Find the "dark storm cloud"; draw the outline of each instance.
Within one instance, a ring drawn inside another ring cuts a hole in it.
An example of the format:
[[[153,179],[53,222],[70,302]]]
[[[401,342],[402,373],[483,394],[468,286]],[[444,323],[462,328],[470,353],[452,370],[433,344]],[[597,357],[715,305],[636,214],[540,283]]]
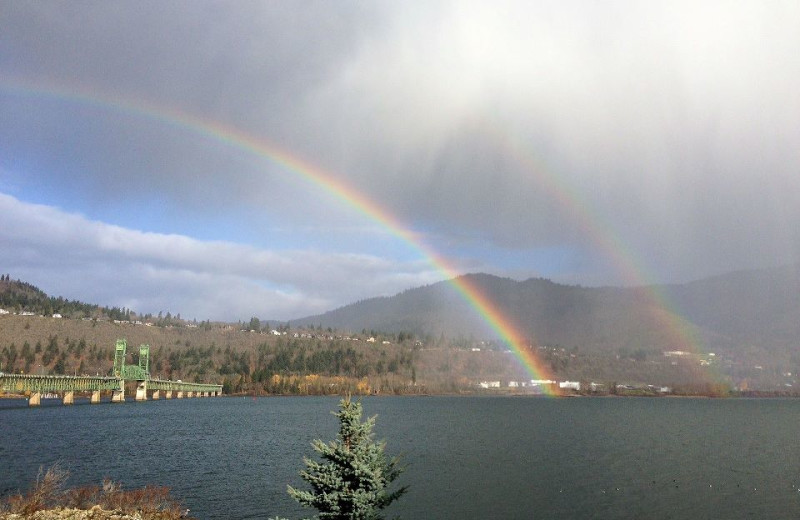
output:
[[[795,145],[800,137],[800,63],[799,8],[793,3],[624,3],[519,4],[507,10],[484,4],[451,4],[447,8],[400,16],[382,38],[364,46],[314,110],[342,97],[347,103],[338,109],[339,119],[350,113],[347,130],[365,129],[370,147],[356,148],[354,164],[369,164],[369,169],[350,168],[371,191],[405,195],[393,198],[392,211],[421,218],[435,229],[467,234],[503,247],[520,249],[569,244],[595,251],[601,242],[616,241],[618,250],[602,254],[634,257],[662,280],[679,280],[727,270],[797,260],[800,238],[792,223],[800,217],[800,164]]]
[[[269,139],[348,181],[410,226],[436,237],[449,254],[468,244],[520,254],[554,246],[582,252],[580,263],[604,265],[600,272],[585,271],[586,281],[618,281],[613,254],[633,256],[658,280],[677,281],[727,270],[798,260],[800,241],[794,222],[800,221],[800,97],[800,8],[793,2],[516,2],[249,3],[141,2],[54,3],[4,2],[0,28],[2,74],[55,84],[78,83],[124,99],[141,99],[220,121]],[[1,159],[18,164],[18,156],[42,162],[40,170],[75,174],[82,195],[102,199],[124,187],[144,200],[155,194],[188,209],[270,203],[264,211],[305,224],[324,220],[336,202],[296,181],[275,165],[176,129],[133,118],[71,106],[54,107],[52,102],[9,111]],[[620,245],[616,254],[598,246],[613,239]],[[78,120],[77,131],[62,122]]]

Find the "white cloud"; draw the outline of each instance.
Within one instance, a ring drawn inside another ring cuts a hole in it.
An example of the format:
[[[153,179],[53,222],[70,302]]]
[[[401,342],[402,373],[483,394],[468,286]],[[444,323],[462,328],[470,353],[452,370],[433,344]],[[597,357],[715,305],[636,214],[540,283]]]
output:
[[[240,319],[254,315],[267,319],[289,319],[326,311],[359,299],[390,294],[438,280],[442,276],[423,261],[401,263],[370,255],[332,254],[309,250],[272,251],[234,243],[201,241],[185,236],[141,232],[92,220],[48,206],[25,203],[0,193],[0,214],[4,223],[0,231],[0,265],[13,276],[39,285],[48,293],[105,305],[127,306],[141,312],[169,311],[201,319]]]

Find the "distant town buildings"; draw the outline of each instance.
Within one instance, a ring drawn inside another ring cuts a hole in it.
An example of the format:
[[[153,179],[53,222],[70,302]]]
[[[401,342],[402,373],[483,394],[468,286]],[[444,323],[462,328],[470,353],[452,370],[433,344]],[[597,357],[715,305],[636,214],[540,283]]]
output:
[[[559,388],[562,389],[568,389],[573,390],[580,391],[581,386],[580,382],[564,381],[560,382],[559,383]]]

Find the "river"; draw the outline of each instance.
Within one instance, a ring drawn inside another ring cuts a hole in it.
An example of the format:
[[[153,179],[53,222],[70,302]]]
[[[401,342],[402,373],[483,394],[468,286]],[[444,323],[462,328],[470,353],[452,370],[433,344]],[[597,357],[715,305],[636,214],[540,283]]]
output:
[[[387,513],[407,519],[567,519],[800,518],[800,400],[780,399],[564,398],[528,397],[364,397],[365,414],[377,414],[376,437],[387,441],[387,453],[402,454],[406,469],[398,481],[410,489]],[[338,423],[330,412],[337,408],[338,398],[316,397],[245,398],[227,397],[137,403],[63,406],[53,404],[30,410],[20,401],[0,400],[0,491],[4,496],[33,482],[39,468],[57,462],[70,471],[70,485],[98,484],[107,476],[129,488],[164,484],[199,519],[233,519],[310,516],[313,512],[299,507],[286,493],[287,484],[304,487],[299,475],[303,456],[313,456],[312,438],[334,439]]]

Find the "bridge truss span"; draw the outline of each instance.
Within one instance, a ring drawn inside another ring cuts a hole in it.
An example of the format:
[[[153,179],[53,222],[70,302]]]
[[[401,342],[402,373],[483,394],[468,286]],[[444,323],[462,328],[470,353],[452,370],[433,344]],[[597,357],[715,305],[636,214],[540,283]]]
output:
[[[75,392],[91,393],[90,403],[100,403],[100,392],[111,392],[111,402],[125,402],[125,381],[136,381],[136,401],[148,401],[148,391],[152,391],[151,398],[158,400],[163,390],[165,399],[177,398],[218,396],[222,394],[222,385],[155,379],[151,378],[149,371],[149,345],[141,345],[139,349],[138,365],[125,365],[127,345],[126,339],[116,341],[113,376],[86,376],[11,374],[0,372],[0,392],[6,392],[26,395],[30,406],[40,406],[42,394],[55,393],[61,396],[64,404],[73,404]]]

